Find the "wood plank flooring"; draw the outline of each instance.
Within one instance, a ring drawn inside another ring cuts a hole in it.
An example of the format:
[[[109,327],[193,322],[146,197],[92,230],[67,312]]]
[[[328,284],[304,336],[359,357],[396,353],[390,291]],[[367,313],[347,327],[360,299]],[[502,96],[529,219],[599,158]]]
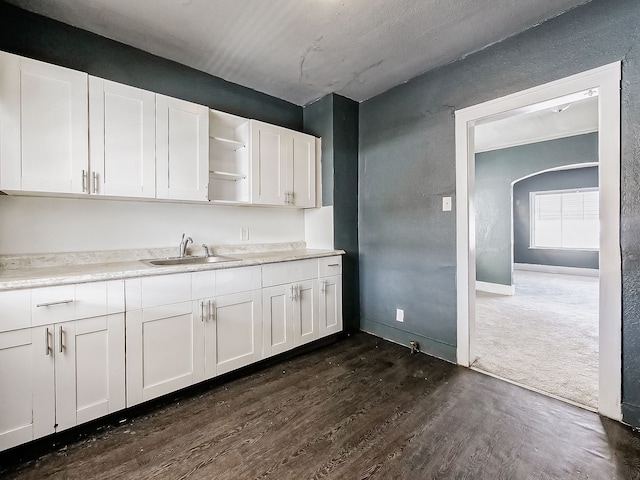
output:
[[[10,459],[1,456],[0,477],[20,479],[149,479],[375,479],[640,479],[640,434],[620,424],[572,406],[461,367],[420,354],[411,355],[408,349],[362,333],[325,347],[171,403],[38,458],[12,466]]]

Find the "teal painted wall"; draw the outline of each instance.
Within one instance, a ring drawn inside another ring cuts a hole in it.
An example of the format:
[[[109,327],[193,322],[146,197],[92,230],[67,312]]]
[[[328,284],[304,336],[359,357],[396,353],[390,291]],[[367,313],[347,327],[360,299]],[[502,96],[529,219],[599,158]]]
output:
[[[455,195],[455,111],[617,61],[622,61],[621,202],[623,401],[624,421],[640,427],[640,241],[640,116],[638,101],[640,94],[640,30],[638,26],[640,3],[636,0],[594,0],[584,5],[474,54],[413,79],[360,104],[360,194],[359,215],[361,310],[361,327],[402,343],[410,339],[422,341],[423,351],[455,361],[456,331],[456,243],[455,212],[441,212],[442,196]],[[405,323],[395,322],[395,308],[405,308]]]
[[[359,286],[358,205],[358,103],[335,94],[330,94],[304,108],[304,124],[305,132],[322,137],[322,178],[323,206],[333,206],[334,222],[334,246],[338,249],[343,249],[346,253],[343,258],[343,308],[344,326],[346,331],[357,331],[360,325]]]

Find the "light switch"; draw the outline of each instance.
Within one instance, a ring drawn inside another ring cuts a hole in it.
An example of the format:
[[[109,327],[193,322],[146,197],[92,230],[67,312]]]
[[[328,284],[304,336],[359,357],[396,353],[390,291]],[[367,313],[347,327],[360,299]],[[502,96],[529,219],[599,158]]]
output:
[[[452,209],[452,197],[443,197],[442,200],[442,211],[451,211]]]
[[[249,239],[249,228],[247,227],[242,227],[241,230],[241,240],[244,241],[248,241]]]

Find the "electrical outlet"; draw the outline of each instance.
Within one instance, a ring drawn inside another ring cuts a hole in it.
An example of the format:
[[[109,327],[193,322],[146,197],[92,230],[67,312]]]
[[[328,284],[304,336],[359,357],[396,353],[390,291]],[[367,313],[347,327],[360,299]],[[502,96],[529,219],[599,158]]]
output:
[[[404,310],[402,309],[396,309],[396,321],[400,322],[404,322]]]
[[[241,240],[244,241],[248,241],[249,239],[249,228],[247,227],[242,227],[241,230]]]
[[[452,209],[452,197],[443,197],[442,200],[442,211],[451,211]]]

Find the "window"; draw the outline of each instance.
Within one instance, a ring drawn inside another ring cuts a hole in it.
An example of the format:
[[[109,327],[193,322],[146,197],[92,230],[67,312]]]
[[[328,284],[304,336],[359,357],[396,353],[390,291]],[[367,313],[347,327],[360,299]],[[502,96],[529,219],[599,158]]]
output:
[[[577,249],[584,250],[599,250],[599,195],[598,188],[590,189],[555,191],[530,192],[531,229],[531,248]]]

